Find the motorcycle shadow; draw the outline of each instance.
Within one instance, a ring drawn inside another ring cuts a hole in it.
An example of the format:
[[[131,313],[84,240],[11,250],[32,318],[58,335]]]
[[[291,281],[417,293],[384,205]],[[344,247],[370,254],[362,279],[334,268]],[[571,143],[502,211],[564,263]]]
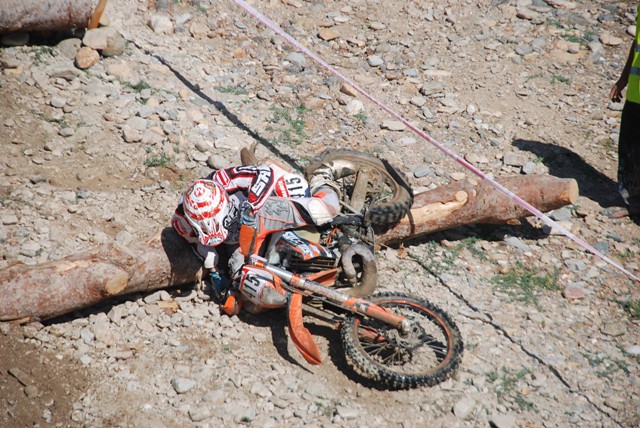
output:
[[[273,309],[268,311],[262,312],[257,314],[253,314],[245,311],[241,311],[238,317],[243,323],[249,324],[258,327],[270,327],[271,335],[272,342],[278,354],[289,363],[308,369],[301,364],[293,356],[289,351],[288,347],[290,342],[287,331],[287,314],[285,309]]]
[[[334,327],[312,317],[308,315],[305,319],[305,325],[314,338],[317,339],[324,360],[323,365],[329,362],[350,380],[367,388],[381,390],[389,389],[361,375],[353,369],[347,360],[341,342],[340,331]],[[285,309],[276,309],[255,314],[242,311],[238,316],[241,321],[257,327],[270,327],[272,342],[278,354],[289,363],[297,366],[310,373],[314,372],[311,366],[300,356],[292,354],[298,352],[289,337],[287,329],[287,313]]]
[[[305,324],[314,337],[321,337],[325,339],[328,345],[328,349],[323,351],[327,352],[332,364],[350,380],[365,387],[378,390],[389,390],[379,382],[375,382],[370,379],[359,374],[348,362],[342,345],[342,341],[340,331],[333,327],[319,322],[311,322]]]

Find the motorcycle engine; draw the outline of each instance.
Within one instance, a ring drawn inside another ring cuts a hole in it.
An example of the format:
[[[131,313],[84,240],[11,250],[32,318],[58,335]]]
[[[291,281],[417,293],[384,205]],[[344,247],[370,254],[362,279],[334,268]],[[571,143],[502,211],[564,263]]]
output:
[[[302,237],[294,231],[281,232],[280,236],[276,237],[274,244],[270,246],[267,256],[269,263],[281,266],[290,271],[298,273],[307,272],[317,272],[333,268],[338,265],[339,255],[330,249],[315,242],[309,240]]]

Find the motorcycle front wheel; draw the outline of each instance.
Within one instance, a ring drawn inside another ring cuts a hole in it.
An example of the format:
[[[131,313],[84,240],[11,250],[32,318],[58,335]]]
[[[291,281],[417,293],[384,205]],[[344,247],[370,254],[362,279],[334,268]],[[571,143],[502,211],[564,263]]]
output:
[[[309,164],[305,169],[305,175],[308,181],[316,170],[324,166],[329,166],[334,174],[334,179],[341,184],[343,202],[365,212],[372,225],[384,227],[395,224],[408,213],[413,202],[413,195],[411,187],[406,176],[385,160],[366,153],[347,149],[330,149],[321,154],[317,160]]]
[[[396,293],[383,293],[371,297],[367,300],[396,314],[400,314],[410,320],[411,326],[408,332],[402,333],[395,328],[383,322],[356,314],[348,316],[341,328],[341,335],[345,352],[348,360],[358,373],[390,389],[407,389],[422,386],[433,386],[449,378],[460,364],[463,351],[463,343],[459,330],[447,313],[427,301]]]

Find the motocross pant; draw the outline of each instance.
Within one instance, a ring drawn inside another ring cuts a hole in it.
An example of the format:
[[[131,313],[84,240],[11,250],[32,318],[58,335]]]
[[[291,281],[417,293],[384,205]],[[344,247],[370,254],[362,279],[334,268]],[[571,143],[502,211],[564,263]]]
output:
[[[337,193],[329,186],[323,186],[316,189],[313,197],[305,198],[290,198],[270,197],[260,210],[256,212],[249,218],[244,216],[240,232],[240,246],[242,254],[246,256],[258,252],[268,234],[280,231],[300,228],[310,225],[322,225],[328,223],[339,213],[339,201]]]

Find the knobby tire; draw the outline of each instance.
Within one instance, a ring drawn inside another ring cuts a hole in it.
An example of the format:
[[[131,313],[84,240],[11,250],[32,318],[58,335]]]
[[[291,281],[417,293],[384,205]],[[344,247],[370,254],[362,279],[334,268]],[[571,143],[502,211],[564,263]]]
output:
[[[320,155],[317,161],[310,163],[305,170],[305,176],[309,179],[314,171],[323,165],[331,164],[337,162],[350,166],[343,169],[343,173],[340,179],[356,174],[359,169],[366,168],[374,170],[391,190],[392,194],[389,200],[383,201],[375,201],[368,207],[367,215],[372,225],[381,227],[390,226],[396,223],[408,213],[413,203],[413,195],[411,187],[406,176],[385,160],[366,153],[345,149],[330,149]]]
[[[389,389],[407,389],[422,386],[433,386],[449,378],[460,364],[463,351],[463,342],[458,328],[448,314],[428,301],[397,293],[381,293],[368,299],[375,304],[420,322],[420,326],[404,339],[396,340],[399,336],[394,328],[381,322],[355,314],[347,317],[341,328],[341,335],[347,359],[357,372]]]

